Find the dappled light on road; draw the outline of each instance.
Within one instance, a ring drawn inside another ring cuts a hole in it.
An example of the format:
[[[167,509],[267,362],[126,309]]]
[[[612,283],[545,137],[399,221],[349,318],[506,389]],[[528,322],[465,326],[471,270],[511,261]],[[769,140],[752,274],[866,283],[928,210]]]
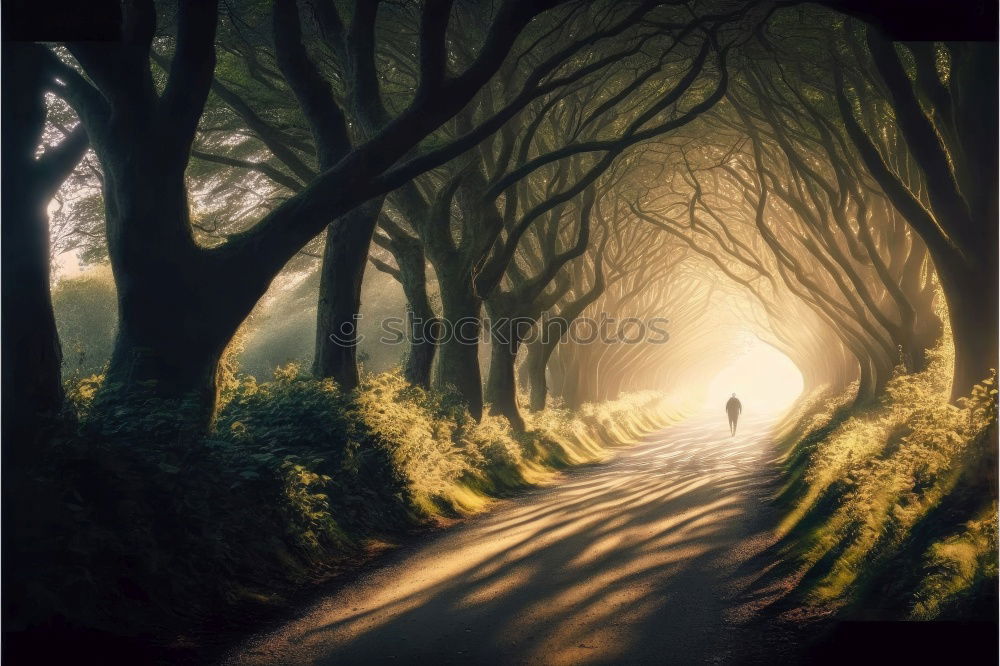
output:
[[[410,664],[419,655],[433,655],[447,663],[580,663],[597,662],[688,663],[727,651],[741,631],[730,606],[743,585],[735,577],[735,569],[766,545],[763,498],[769,486],[772,422],[749,414],[733,439],[720,409],[717,419],[702,418],[655,433],[608,464],[569,474],[558,486],[536,490],[458,528],[390,557],[390,563],[314,606],[302,618],[271,635],[254,639],[230,660],[236,664],[321,663],[373,663],[394,658]]]

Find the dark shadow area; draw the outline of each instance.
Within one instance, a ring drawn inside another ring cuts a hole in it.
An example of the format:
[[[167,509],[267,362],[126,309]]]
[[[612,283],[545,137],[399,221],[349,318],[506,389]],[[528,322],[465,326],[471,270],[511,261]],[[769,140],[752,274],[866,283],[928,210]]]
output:
[[[833,626],[824,638],[816,643],[806,654],[807,663],[819,666],[830,666],[848,663],[861,665],[899,663],[911,664],[915,666],[953,662],[958,659],[965,663],[986,664],[996,663],[998,659],[998,628],[997,622],[840,622]]]

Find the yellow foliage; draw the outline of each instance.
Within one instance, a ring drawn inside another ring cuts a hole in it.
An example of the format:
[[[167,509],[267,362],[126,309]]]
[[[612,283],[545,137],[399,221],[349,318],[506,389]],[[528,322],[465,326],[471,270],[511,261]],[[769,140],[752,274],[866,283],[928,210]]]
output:
[[[65,395],[67,401],[79,418],[85,417],[89,410],[97,393],[104,381],[105,375],[101,373],[79,378],[72,378],[64,382]]]
[[[438,513],[442,505],[463,513],[479,510],[488,502],[491,491],[503,486],[515,486],[544,480],[553,463],[577,464],[599,460],[608,454],[593,430],[617,427],[629,419],[659,408],[663,400],[662,394],[651,392],[629,395],[612,402],[584,406],[578,414],[560,408],[525,414],[527,433],[514,433],[504,417],[485,415],[478,423],[463,409],[443,405],[441,397],[411,386],[397,371],[365,376],[354,400],[357,419],[389,446],[396,466],[407,480],[417,505],[432,515]]]
[[[917,600],[912,611],[912,618],[920,620],[932,620],[939,616],[943,606],[973,586],[978,578],[997,578],[997,558],[998,542],[997,505],[994,501],[976,520],[966,523],[961,531],[942,541],[932,545],[925,557],[932,572],[924,578],[915,596]]]
[[[834,508],[812,532],[811,544],[802,561],[807,570],[822,560],[832,562],[812,588],[813,600],[825,603],[845,599],[865,567],[881,553],[890,553],[900,546],[915,525],[955,487],[971,447],[996,420],[996,374],[982,382],[956,406],[949,403],[951,350],[943,344],[931,354],[929,367],[921,373],[894,375],[877,405],[852,415],[834,428],[812,451],[804,478],[805,492],[780,527],[786,534],[824,497],[835,496]],[[939,546],[932,556],[966,562],[958,578],[969,578],[969,542],[981,547],[984,540],[969,539]],[[841,396],[818,408],[813,427],[827,422],[846,398]],[[937,601],[924,601],[916,615],[931,616]]]

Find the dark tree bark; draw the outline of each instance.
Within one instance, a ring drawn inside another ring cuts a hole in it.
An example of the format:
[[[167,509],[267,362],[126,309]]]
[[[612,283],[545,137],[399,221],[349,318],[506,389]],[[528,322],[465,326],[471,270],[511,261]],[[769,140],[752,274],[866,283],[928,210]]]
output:
[[[375,235],[375,242],[393,255],[398,268],[392,267],[373,257],[368,258],[378,269],[390,275],[401,284],[407,304],[407,328],[409,332],[409,347],[404,366],[404,377],[412,384],[427,389],[431,386],[431,373],[436,353],[435,327],[437,322],[427,291],[426,260],[420,240],[406,232],[383,216],[380,223],[387,235]]]
[[[950,320],[955,347],[955,363],[952,388],[952,398],[957,399],[968,394],[972,386],[988,378],[992,369],[997,367],[997,329],[999,317],[997,302],[1000,297],[996,283],[997,273],[995,269],[978,270],[970,267],[960,259],[950,257],[946,260],[938,259],[935,263],[942,286],[947,296]]]
[[[398,263],[401,281],[408,306],[408,323],[410,331],[410,345],[403,374],[409,382],[423,388],[430,388],[432,369],[436,351],[436,342],[433,336],[432,323],[436,317],[427,294],[426,265],[423,249],[416,239],[407,239],[400,241],[393,239],[392,244],[396,249],[394,253]]]
[[[926,248],[914,233],[913,239],[901,271],[900,287],[913,305],[915,316],[912,329],[913,369],[919,371],[925,369],[927,364],[926,352],[937,344],[943,332],[943,324],[934,311],[934,303],[935,291],[932,279],[933,266],[929,264],[929,258]]]
[[[870,29],[868,44],[876,69],[894,107],[899,130],[925,181],[929,207],[915,197],[900,176],[892,171],[876,145],[857,121],[845,93],[842,73],[835,69],[837,101],[849,136],[857,147],[866,167],[895,206],[925,242],[944,289],[955,345],[955,362],[951,398],[958,399],[997,368],[998,309],[997,270],[997,124],[985,119],[996,117],[997,44],[949,44],[952,55],[950,90],[938,84],[950,103],[934,115],[941,128],[923,110],[892,43]]]
[[[212,264],[189,235],[187,202],[182,166],[167,167],[169,155],[163,155],[160,133],[150,131],[146,140],[132,136],[130,149],[120,146],[115,152],[122,160],[103,158],[109,249],[118,292],[119,327],[101,400],[111,405],[154,397],[179,403],[197,429],[205,426],[211,420],[217,393],[217,364],[232,335],[267,286],[250,278],[241,284]]]
[[[328,227],[321,268],[313,374],[317,377],[331,377],[345,390],[353,390],[359,384],[359,371],[357,362],[358,326],[361,301],[361,290],[373,233],[382,205],[381,199],[360,206]]]
[[[491,412],[505,416],[516,431],[524,431],[525,424],[517,401],[516,358],[528,327],[537,323],[543,313],[555,305],[570,288],[570,281],[563,270],[567,263],[579,257],[586,251],[589,240],[591,215],[595,200],[594,188],[586,190],[581,207],[579,227],[576,242],[563,252],[557,252],[555,244],[560,228],[561,215],[553,215],[548,222],[551,226],[550,246],[543,246],[539,260],[540,272],[529,279],[514,264],[510,268],[511,289],[504,291],[497,288],[486,301],[486,307],[491,319],[491,360],[486,385],[485,400],[490,404]]]
[[[183,2],[178,6],[176,47],[162,93],[158,91],[150,70],[150,54],[157,16],[153,2],[128,3],[123,9],[123,37],[119,42],[67,44],[89,80],[65,65],[59,71],[68,99],[81,116],[103,168],[109,252],[119,292],[119,332],[98,407],[127,401],[141,409],[149,398],[175,402],[187,408],[178,411],[178,428],[203,431],[215,412],[217,362],[232,336],[286,262],[335,219],[412,178],[451,159],[493,132],[502,118],[487,124],[414,162],[395,165],[426,136],[456,114],[495,73],[525,24],[555,3],[542,0],[538,2],[506,2],[498,10],[474,62],[455,76],[444,77],[447,51],[444,47],[448,3],[429,3],[421,19],[421,83],[412,104],[377,133],[327,168],[300,192],[274,209],[252,228],[212,250],[199,247],[192,238],[184,176],[193,138],[214,79],[216,2]],[[293,36],[278,59],[309,80],[312,72]],[[311,86],[300,100],[306,113],[339,109]],[[314,125],[328,137],[344,130],[342,112]],[[523,103],[539,93],[529,90]]]
[[[481,419],[483,411],[483,390],[479,359],[479,339],[481,328],[482,301],[475,292],[471,283],[462,271],[451,272],[438,266],[438,280],[441,294],[443,319],[446,324],[446,336],[439,346],[435,385],[441,390],[455,393],[464,400],[473,418]]]
[[[550,358],[573,322],[592,304],[603,294],[606,284],[603,268],[603,244],[595,259],[595,272],[593,286],[578,297],[569,301],[559,309],[553,321],[542,321],[543,333],[527,346],[527,355],[524,370],[527,376],[529,391],[529,409],[536,412],[545,409],[548,396],[546,372]]]
[[[382,197],[359,206],[328,225],[320,272],[313,374],[317,377],[334,379],[347,391],[353,390],[359,384],[359,371],[357,363],[358,327],[361,289],[372,237],[381,209]],[[277,0],[273,14],[273,33],[278,65],[299,102],[312,134],[320,171],[328,170],[347,154],[352,147],[345,116],[333,97],[330,85],[310,58],[302,41],[299,12],[294,0]],[[369,4],[356,18],[357,23],[366,25],[374,20],[374,5]],[[354,57],[345,64],[354,69]]]
[[[45,93],[50,81],[45,49],[36,45],[3,43],[3,129],[2,182],[3,348],[3,433],[5,460],[19,463],[29,458],[63,408],[63,391],[61,381],[61,352],[50,295],[50,260],[47,206],[60,185],[81,158],[87,147],[87,137],[81,126],[55,148],[49,148],[36,160],[35,153],[41,141],[46,119]]]
[[[488,301],[487,310],[491,318],[491,349],[490,363],[485,392],[485,397],[490,406],[491,413],[504,416],[515,431],[521,432],[525,431],[525,422],[518,405],[515,366],[516,359],[520,344],[519,332],[516,324],[497,314]]]
[[[568,279],[562,279],[554,287],[554,291],[546,294],[542,291],[552,280],[563,265],[572,258],[579,255],[586,248],[587,228],[592,200],[588,198],[581,236],[581,242],[568,252],[561,255],[547,257],[551,263],[545,266],[546,272],[532,280],[517,279],[518,286],[507,292],[496,292],[485,303],[490,320],[491,356],[484,397],[489,404],[491,413],[501,415],[508,419],[513,429],[520,432],[525,430],[525,423],[517,399],[516,359],[522,343],[531,326],[536,324],[544,311],[550,308],[568,291],[570,284]]]

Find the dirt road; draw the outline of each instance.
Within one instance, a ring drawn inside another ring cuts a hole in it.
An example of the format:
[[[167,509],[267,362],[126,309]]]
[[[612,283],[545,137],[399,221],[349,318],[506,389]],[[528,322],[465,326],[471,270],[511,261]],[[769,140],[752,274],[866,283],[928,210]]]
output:
[[[397,555],[272,633],[254,637],[227,658],[230,664],[623,664],[737,663],[756,633],[740,627],[745,618],[739,599],[749,581],[736,570],[764,546],[770,519],[764,497],[775,472],[770,447],[772,421],[745,418],[732,439],[722,409],[648,436],[641,444],[620,451],[611,462],[566,474],[560,483],[531,492]]]

